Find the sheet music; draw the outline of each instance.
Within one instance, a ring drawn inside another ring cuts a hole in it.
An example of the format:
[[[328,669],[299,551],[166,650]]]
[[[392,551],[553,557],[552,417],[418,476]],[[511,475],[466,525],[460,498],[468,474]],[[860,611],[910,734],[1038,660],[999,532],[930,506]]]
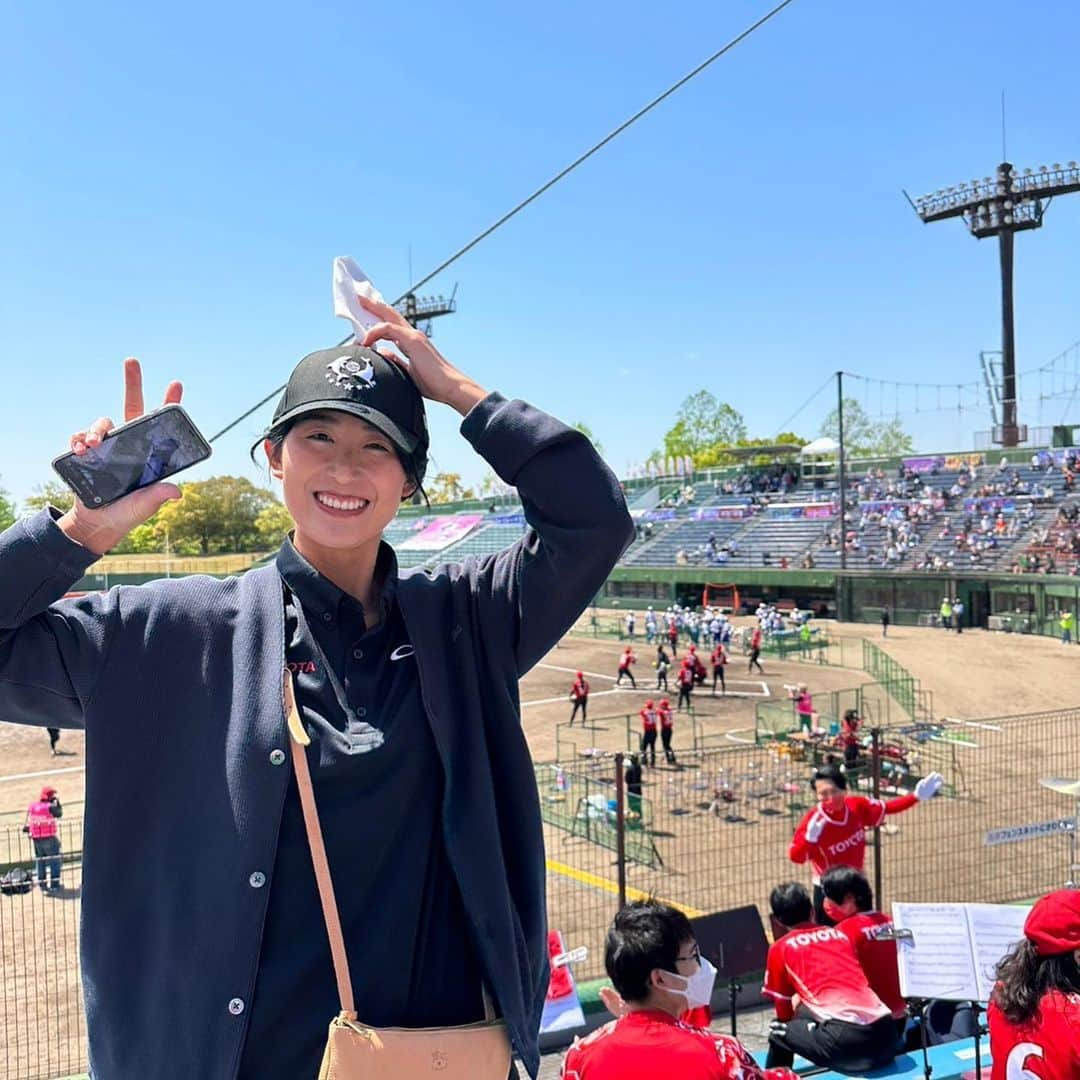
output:
[[[967,905],[968,923],[974,948],[974,959],[979,990],[978,1002],[988,1001],[995,982],[994,973],[997,964],[1023,936],[1023,925],[1031,907],[972,903]]]
[[[892,908],[895,927],[912,931],[914,941],[899,940],[897,951],[901,993],[904,997],[931,998],[959,1001],[977,1001],[979,992],[966,913],[964,904],[893,903]]]

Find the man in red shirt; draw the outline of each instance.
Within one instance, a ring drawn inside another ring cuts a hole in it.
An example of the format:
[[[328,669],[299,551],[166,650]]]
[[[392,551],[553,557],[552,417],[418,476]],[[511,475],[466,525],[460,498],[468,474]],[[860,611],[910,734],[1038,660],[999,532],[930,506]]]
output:
[[[666,762],[671,765],[676,764],[676,757],[672,748],[673,728],[673,716],[669,700],[666,698],[661,700],[658,710],[658,715],[660,723],[660,734]]]
[[[861,720],[856,709],[850,709],[845,711],[842,721],[840,736],[844,751],[844,758],[845,766],[850,769],[857,766],[860,746],[858,732]]]
[[[624,676],[629,677],[632,687],[636,689],[636,682],[631,668],[636,661],[636,656],[633,652],[631,646],[626,646],[623,653],[620,657],[618,667],[618,673],[615,684],[616,686],[620,685]]]
[[[685,702],[687,710],[691,711],[691,697],[694,685],[694,669],[689,658],[683,658],[677,678],[679,690],[676,711],[681,711]]]
[[[1068,889],[1049,894],[1035,903],[1024,924],[1024,938],[997,967],[997,982],[988,1009],[992,1063],[991,1080],[1073,1080],[1080,1075],[1080,890]]]
[[[819,806],[808,811],[799,823],[789,848],[789,858],[798,865],[810,861],[813,873],[814,905],[819,924],[831,924],[822,907],[821,877],[830,866],[844,865],[863,870],[867,829],[879,827],[886,816],[898,813],[935,796],[944,780],[940,774],[932,773],[918,781],[914,793],[883,801],[846,793],[847,777],[837,765],[828,764],[816,770],[811,781]]]
[[[873,909],[873,890],[864,874],[850,866],[834,866],[821,877],[824,912],[835,926],[852,944],[858,961],[872,990],[889,1008],[901,1036],[906,1026],[907,1016],[906,1003],[900,993],[896,941],[890,937],[882,937],[882,931],[892,928],[892,918]]]
[[[748,666],[748,673],[752,672],[754,666],[757,666],[759,673],[765,674],[759,660],[762,643],[762,631],[760,625],[754,628],[751,638],[749,659]]]
[[[656,754],[655,750],[657,735],[658,716],[653,700],[648,699],[639,714],[642,721],[641,752],[642,763],[654,767]]]
[[[773,916],[789,931],[769,948],[763,993],[772,998],[777,1018],[770,1033],[767,1066],[791,1065],[796,1052],[820,1066],[856,1074],[884,1066],[894,1059],[898,1045],[896,1030],[889,1009],[871,988],[848,939],[835,928],[814,925],[810,898],[802,884],[788,883],[776,887],[769,898]]]
[[[725,668],[728,661],[727,652],[722,642],[717,641],[711,656],[711,661],[713,669],[712,696],[716,696],[716,686],[718,679],[721,687],[722,694],[726,695]]]
[[[629,903],[616,916],[606,940],[605,968],[623,1002],[621,1016],[575,1042],[563,1060],[561,1080],[799,1080],[787,1067],[761,1070],[740,1043],[733,1037],[690,1026],[678,1019],[682,1011],[708,1003],[716,973],[709,961],[701,957],[688,918],[680,911],[652,899]]]
[[[578,670],[570,695],[570,699],[574,703],[570,721],[571,727],[580,707],[583,718],[582,723],[587,723],[587,703],[590,687],[582,672]]]

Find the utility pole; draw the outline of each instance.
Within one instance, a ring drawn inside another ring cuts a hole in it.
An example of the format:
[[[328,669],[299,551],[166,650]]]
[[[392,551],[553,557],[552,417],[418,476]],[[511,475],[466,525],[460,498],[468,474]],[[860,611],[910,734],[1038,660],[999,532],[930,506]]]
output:
[[[997,236],[999,240],[1002,310],[1002,424],[994,430],[994,441],[1005,447],[1014,447],[1027,439],[1027,429],[1018,424],[1017,405],[1013,293],[1014,233],[1041,227],[1046,209],[1054,196],[1080,191],[1080,165],[1073,160],[1066,165],[1041,166],[1037,171],[1025,169],[1022,176],[1008,161],[998,164],[995,176],[939,190],[910,202],[924,224],[960,216],[977,239]]]
[[[844,435],[842,371],[836,372],[837,380],[838,404],[838,478],[840,502],[840,567],[842,571],[846,570],[846,533],[845,514],[846,492],[845,451]]]

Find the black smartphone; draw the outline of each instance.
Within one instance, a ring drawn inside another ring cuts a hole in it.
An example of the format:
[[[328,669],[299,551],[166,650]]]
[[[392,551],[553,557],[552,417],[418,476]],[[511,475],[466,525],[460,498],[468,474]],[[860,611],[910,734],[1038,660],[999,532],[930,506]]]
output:
[[[181,406],[172,403],[108,432],[99,446],[88,449],[82,456],[70,452],[56,458],[52,463],[54,470],[87,508],[101,508],[134,491],[169,477],[210,457],[212,449]]]

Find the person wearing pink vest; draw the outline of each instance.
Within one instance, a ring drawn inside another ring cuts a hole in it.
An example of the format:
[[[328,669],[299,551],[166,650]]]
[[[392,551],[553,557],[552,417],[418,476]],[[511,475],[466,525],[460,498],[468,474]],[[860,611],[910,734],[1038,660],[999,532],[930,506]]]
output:
[[[46,890],[46,869],[48,872],[48,887],[55,890],[60,888],[61,859],[60,855],[61,849],[57,823],[63,812],[62,806],[54,788],[47,786],[42,789],[40,798],[28,807],[23,831],[29,834],[34,848],[37,884],[42,890]]]

